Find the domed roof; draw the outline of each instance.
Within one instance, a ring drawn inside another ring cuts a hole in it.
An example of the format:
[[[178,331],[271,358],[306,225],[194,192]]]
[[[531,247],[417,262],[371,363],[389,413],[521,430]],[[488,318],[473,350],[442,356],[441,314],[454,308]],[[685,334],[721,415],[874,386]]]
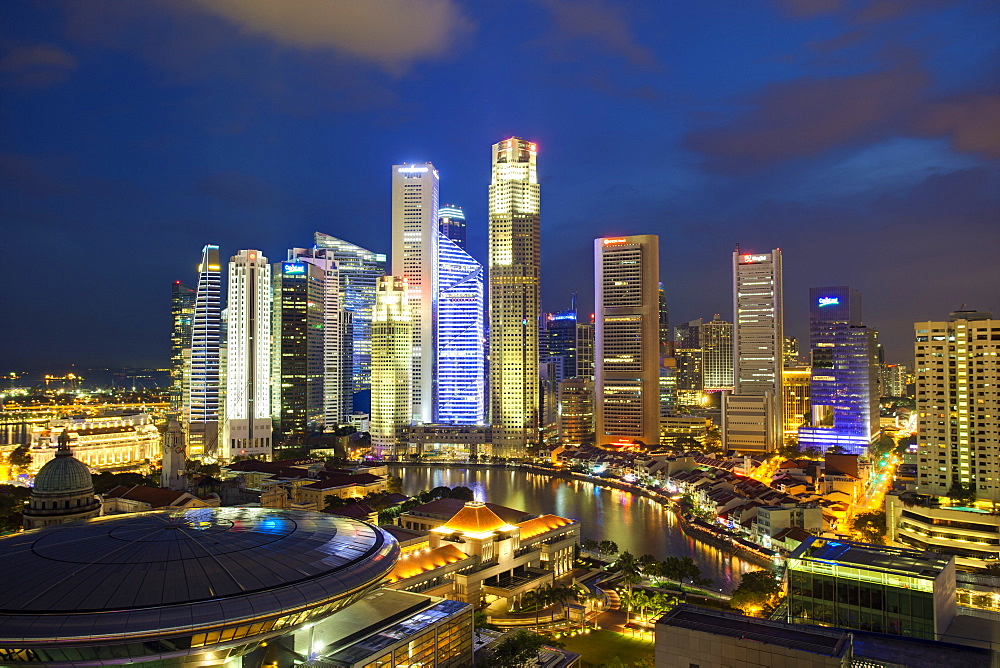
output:
[[[34,480],[34,493],[66,493],[77,492],[84,493],[93,489],[93,483],[91,474],[87,466],[73,456],[71,451],[61,449],[56,452],[55,458],[43,465]]]
[[[482,502],[476,501],[467,502],[465,506],[446,523],[445,527],[449,530],[472,533],[481,533],[494,531],[508,524],[497,515]]]

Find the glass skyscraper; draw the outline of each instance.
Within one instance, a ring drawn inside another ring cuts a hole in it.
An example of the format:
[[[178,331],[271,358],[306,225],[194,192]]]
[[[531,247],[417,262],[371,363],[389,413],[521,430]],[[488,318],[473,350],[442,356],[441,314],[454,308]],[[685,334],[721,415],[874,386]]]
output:
[[[188,455],[194,458],[207,454],[214,454],[218,444],[218,431],[220,391],[220,352],[222,321],[221,304],[221,269],[218,245],[206,245],[203,249],[198,271],[199,275],[191,330],[190,379],[185,400],[189,438]]]
[[[868,446],[879,428],[876,346],[873,332],[862,324],[860,292],[847,286],[810,289],[810,349],[812,357],[812,373],[810,387],[811,425],[799,428],[799,443],[804,446],[816,446],[824,450],[837,444],[850,453],[859,454]]]
[[[189,364],[192,328],[196,297],[196,290],[176,280],[172,285],[171,304],[172,329],[171,334],[171,382],[169,397],[171,411],[182,411],[185,402],[186,390],[190,380]]]
[[[466,221],[464,212],[461,206],[453,205],[449,205],[440,206],[438,212],[440,232],[446,237],[453,241],[461,250],[466,250]]]
[[[358,392],[371,389],[371,326],[378,282],[385,273],[387,257],[338,238],[317,231],[314,236],[314,243],[319,248],[332,250],[333,258],[337,263],[342,307],[352,315],[352,362],[353,391]]]
[[[463,425],[484,424],[486,416],[485,403],[485,383],[483,267],[453,241],[442,234],[439,239],[438,278],[437,361],[437,381],[436,422]]]

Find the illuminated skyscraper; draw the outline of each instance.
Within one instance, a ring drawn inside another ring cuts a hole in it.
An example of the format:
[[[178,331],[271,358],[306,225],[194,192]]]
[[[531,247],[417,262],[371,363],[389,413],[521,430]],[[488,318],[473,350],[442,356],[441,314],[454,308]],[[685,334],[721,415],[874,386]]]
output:
[[[181,411],[184,407],[190,381],[190,352],[196,296],[196,290],[176,280],[172,285],[171,304],[172,329],[171,334],[171,385],[169,395],[171,411]]]
[[[579,375],[577,370],[578,360],[578,339],[579,333],[576,303],[575,293],[569,310],[546,314],[543,320],[543,328],[540,332],[540,360],[547,360],[555,365],[556,374],[556,382]]]
[[[798,339],[796,337],[786,336],[784,338],[783,351],[783,362],[784,366],[797,366],[799,363],[799,358],[800,352]]]
[[[732,390],[734,373],[733,368],[734,361],[733,344],[733,324],[721,319],[720,314],[715,314],[712,320],[703,324],[701,330],[702,366],[704,389],[709,391]]]
[[[811,426],[803,426],[798,430],[800,446],[816,446],[824,451],[831,446],[840,446],[852,454],[861,454],[879,432],[879,399],[877,373],[877,348],[874,332],[862,324],[861,296],[859,292],[846,286],[810,289],[810,345],[812,368],[810,392]]]
[[[413,338],[412,418],[417,423],[433,423],[435,419],[435,379],[437,371],[437,327],[439,284],[438,268],[440,239],[438,206],[439,196],[439,174],[430,162],[412,165],[393,165],[392,177],[392,274],[406,279],[409,303],[413,317],[411,322]]]
[[[659,268],[658,236],[653,235],[595,239],[595,277],[596,333],[595,337],[596,441],[598,445],[623,445],[638,441],[651,446],[659,443],[660,391]]]
[[[673,353],[673,344],[669,319],[668,305],[667,304],[665,290],[661,281],[658,292],[659,308],[660,355],[664,356],[671,356]]]
[[[439,240],[437,346],[437,423],[468,425],[484,424],[486,419],[485,382],[483,267],[453,241],[442,234]]]
[[[452,241],[462,250],[466,250],[466,220],[462,207],[455,205],[446,205],[439,208],[439,228],[441,233]]]
[[[221,312],[221,269],[218,245],[206,245],[203,249],[198,269],[199,274],[192,325],[190,351],[190,378],[184,411],[188,421],[188,456],[197,459],[205,455],[215,456],[218,446],[219,434],[220,386],[220,354],[222,319]]]
[[[676,381],[677,405],[696,406],[701,405],[704,386],[703,375],[703,352],[701,346],[703,320],[699,318],[674,327],[673,356],[676,361]]]
[[[359,392],[370,389],[371,361],[371,323],[378,279],[385,274],[387,257],[330,235],[316,232],[314,242],[317,247],[328,251],[337,264],[339,281],[341,307],[350,314],[350,323],[342,322],[342,326],[349,326],[351,332],[352,376],[353,392]]]
[[[537,145],[513,136],[492,146],[492,177],[489,189],[489,233],[490,401],[494,454],[507,457],[523,455],[528,444],[538,438],[539,365],[540,271],[540,193],[537,174]]]
[[[272,449],[272,427],[270,403],[271,345],[271,273],[267,258],[257,250],[242,250],[230,259],[227,304],[227,326],[226,393],[223,438],[220,443],[219,456],[226,461],[237,455],[259,455],[270,456]]]
[[[560,441],[564,445],[580,445],[585,441],[593,438],[594,430],[594,381],[590,378],[578,377],[565,379],[558,384],[558,432]]]
[[[413,359],[412,352],[412,310],[408,303],[406,279],[393,276],[383,276],[378,283],[372,325],[372,403],[370,430],[373,451],[379,456],[404,453],[406,446],[402,430],[411,423],[412,406],[411,389]]]
[[[741,253],[738,249],[733,254],[734,350],[734,390],[723,402],[724,444],[729,448],[745,451],[770,451],[782,444],[782,378],[784,338],[782,296],[782,257],[779,248],[763,254]]]
[[[810,399],[811,367],[807,366],[786,366],[783,370],[783,408],[784,430],[786,436],[798,436],[798,429],[809,422],[811,410]]]
[[[915,356],[918,457],[917,491],[925,494],[944,495],[959,487],[983,500],[1000,501],[1000,357],[1000,322],[988,312],[957,311],[950,314],[948,321],[915,322]],[[974,536],[959,528],[952,537],[965,541],[986,540],[981,531]],[[997,549],[995,541],[991,547],[965,553],[970,556],[988,549],[996,555]],[[911,531],[926,537],[926,529],[911,526]],[[968,522],[974,521],[978,513],[968,513]]]

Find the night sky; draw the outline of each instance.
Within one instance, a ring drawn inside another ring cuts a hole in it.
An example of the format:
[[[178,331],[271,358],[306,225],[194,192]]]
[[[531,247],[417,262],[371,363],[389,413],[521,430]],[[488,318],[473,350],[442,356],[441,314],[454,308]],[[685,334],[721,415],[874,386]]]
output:
[[[592,305],[592,240],[596,235],[661,234],[661,269],[673,323],[720,313],[732,319],[730,255],[736,242],[749,251],[784,250],[786,332],[806,337],[808,287],[849,284],[863,293],[866,324],[880,328],[890,362],[910,363],[913,321],[943,318],[963,304],[1000,313],[1000,97],[998,91],[1000,4],[990,1],[717,0],[706,2],[371,0],[64,2],[0,2],[0,220],[3,226],[1,371],[96,365],[167,365],[171,281],[193,283],[201,246],[217,242],[225,256],[256,247],[275,260],[321,231],[389,253],[391,164],[430,160],[441,170],[441,201],[466,207],[471,253],[485,260],[490,144],[514,134],[538,142],[542,193],[543,309],[565,309],[574,290],[587,311]]]

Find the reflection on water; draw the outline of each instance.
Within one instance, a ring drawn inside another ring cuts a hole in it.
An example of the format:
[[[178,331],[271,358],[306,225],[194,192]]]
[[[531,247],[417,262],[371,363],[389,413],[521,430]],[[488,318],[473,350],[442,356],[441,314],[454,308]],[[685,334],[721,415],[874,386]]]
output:
[[[620,490],[603,488],[581,480],[564,480],[513,469],[446,468],[442,467],[391,465],[391,472],[403,478],[403,493],[412,494],[439,486],[468,486],[474,491],[475,498],[537,514],[550,513],[579,520],[582,525],[582,536],[600,540],[609,539],[636,555],[651,554],[661,559],[667,556],[691,556],[701,569],[703,576],[712,579],[716,587],[730,591],[738,584],[739,574],[758,567],[686,536],[682,531],[674,514],[650,499]]]

